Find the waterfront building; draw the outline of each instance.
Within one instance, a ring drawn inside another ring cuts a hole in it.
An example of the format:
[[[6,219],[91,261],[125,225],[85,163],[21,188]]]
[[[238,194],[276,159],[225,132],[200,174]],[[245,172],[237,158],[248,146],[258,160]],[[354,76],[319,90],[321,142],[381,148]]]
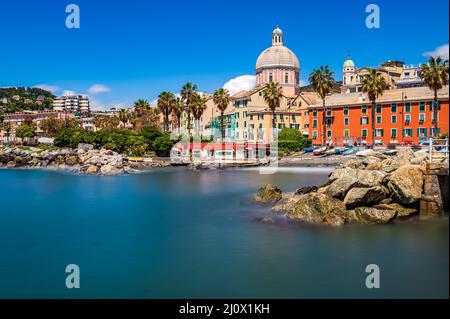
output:
[[[76,95],[68,95],[66,96],[62,96],[56,97],[53,101],[53,110],[60,112],[65,111],[71,112],[80,115],[84,115],[90,113],[90,104],[88,96]]]
[[[435,93],[426,87],[386,90],[377,100],[375,119],[376,138],[375,143],[384,145],[412,143],[416,144],[434,135],[433,100]],[[355,92],[357,93],[337,94],[326,97],[326,140],[334,145],[352,145],[357,144],[372,145],[371,103],[366,94]],[[309,133],[315,145],[321,144],[323,110],[322,103],[314,102],[309,107]],[[448,133],[449,129],[449,87],[447,86],[438,92],[438,130],[437,134]]]
[[[2,142],[14,140],[16,137],[15,132],[18,127],[23,124],[36,124],[36,136],[39,137],[43,136],[43,131],[41,125],[43,121],[49,118],[63,119],[68,120],[74,118],[73,114],[69,112],[59,112],[54,110],[52,111],[25,111],[7,114],[2,115],[3,119],[3,125],[0,131],[0,141]],[[8,123],[9,131],[4,130],[5,123]]]

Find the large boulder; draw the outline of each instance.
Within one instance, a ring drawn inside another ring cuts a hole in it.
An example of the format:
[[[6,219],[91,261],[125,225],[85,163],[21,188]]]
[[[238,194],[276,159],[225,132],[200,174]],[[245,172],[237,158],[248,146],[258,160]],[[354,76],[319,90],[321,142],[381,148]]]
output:
[[[360,169],[364,168],[364,164],[361,160],[355,159],[349,159],[344,162],[340,163],[337,167],[338,169],[341,168],[345,168]]]
[[[376,186],[369,188],[354,188],[350,189],[344,199],[344,203],[347,208],[354,208],[360,206],[370,206],[374,204],[377,204],[384,199],[389,195],[387,188],[383,186]]]
[[[296,190],[295,194],[297,195],[301,195],[313,192],[315,192],[319,189],[318,188],[317,186],[305,186]]]
[[[343,202],[325,194],[312,193],[303,195],[287,209],[287,216],[290,218],[309,223],[316,224],[323,224],[337,226],[344,224],[345,206]]]
[[[327,185],[326,189],[322,192],[332,197],[341,199],[344,198],[344,197],[348,190],[357,185],[358,181],[357,177],[350,175],[346,175],[334,180],[328,187]]]
[[[351,188],[358,187],[370,188],[371,187],[380,186],[387,174],[383,171],[377,170],[367,170],[347,168],[337,169],[331,173],[330,178],[331,184],[324,188],[319,189],[318,193],[324,193],[332,197],[342,199]]]
[[[100,172],[104,175],[117,175],[123,173],[123,169],[119,169],[111,165],[107,164],[103,166],[102,166],[100,170]]]
[[[409,216],[418,212],[418,210],[414,208],[406,208],[397,203],[383,204],[380,203],[380,204],[373,206],[374,208],[381,209],[388,209],[395,210],[396,214],[396,217],[405,217]]]
[[[392,209],[381,208],[369,207],[358,207],[354,209],[347,211],[345,215],[345,218],[348,223],[367,224],[382,224],[387,223],[393,219],[396,215],[396,211]]]
[[[417,202],[421,198],[423,190],[423,167],[416,165],[410,165],[401,167],[392,173],[389,178],[387,185],[392,194],[394,199],[399,203],[405,205],[409,205]]]
[[[282,197],[282,192],[277,186],[270,184],[268,184],[263,186],[259,189],[257,194],[255,195],[254,200],[255,202],[266,203],[274,203],[279,201]]]
[[[72,156],[67,156],[65,159],[65,163],[70,166],[73,166],[78,164],[78,157],[74,155],[70,155]]]

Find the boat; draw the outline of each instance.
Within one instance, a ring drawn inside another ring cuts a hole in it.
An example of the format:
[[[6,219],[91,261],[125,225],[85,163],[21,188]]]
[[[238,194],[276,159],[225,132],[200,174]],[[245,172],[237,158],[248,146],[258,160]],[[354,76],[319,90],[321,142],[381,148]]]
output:
[[[353,148],[350,148],[344,151],[343,154],[344,155],[353,155],[357,153],[358,151],[359,153],[359,148],[355,147],[351,147]]]
[[[356,152],[356,155],[359,156],[365,157],[370,156],[374,156],[376,153],[371,149],[365,149],[367,150],[363,150]]]
[[[324,155],[326,151],[326,147],[322,147],[315,149],[313,152],[313,153],[315,156]]]
[[[307,147],[309,148],[304,148],[303,151],[305,153],[312,153],[318,148],[314,147]]]

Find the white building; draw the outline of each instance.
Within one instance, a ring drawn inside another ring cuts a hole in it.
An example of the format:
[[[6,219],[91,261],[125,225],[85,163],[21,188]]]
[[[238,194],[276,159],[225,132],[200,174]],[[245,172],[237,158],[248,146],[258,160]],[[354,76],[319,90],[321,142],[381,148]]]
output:
[[[54,99],[53,104],[53,109],[57,111],[69,111],[75,113],[86,114],[90,112],[90,107],[89,98],[85,96],[79,95],[71,95],[67,96],[61,96]]]

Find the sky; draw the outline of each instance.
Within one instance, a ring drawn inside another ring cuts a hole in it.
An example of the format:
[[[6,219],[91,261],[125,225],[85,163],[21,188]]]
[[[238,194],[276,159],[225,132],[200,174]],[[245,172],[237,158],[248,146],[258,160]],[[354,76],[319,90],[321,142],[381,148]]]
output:
[[[410,64],[418,64],[426,61],[429,55],[444,55],[448,60],[449,26],[449,0],[340,0],[303,1],[299,0],[271,1],[262,0],[190,1],[167,0],[162,1],[129,0],[125,1],[109,0],[18,0],[12,1],[0,0],[0,86],[29,86],[50,89],[56,96],[73,92],[89,95],[93,109],[106,109],[112,107],[129,107],[139,98],[154,102],[161,91],[179,92],[182,85],[188,81],[196,83],[200,91],[211,93],[224,85],[231,90],[247,89],[254,84],[255,65],[258,55],[271,44],[271,34],[277,23],[284,32],[284,44],[296,53],[301,63],[300,76],[302,83],[306,83],[310,72],[321,65],[329,65],[338,80],[342,78],[342,65],[349,51],[357,66],[375,66],[385,60],[400,60]],[[66,28],[66,7],[70,4],[77,4],[80,10],[80,29]],[[372,3],[380,7],[380,28],[367,28],[365,22],[367,17],[366,6]]]

